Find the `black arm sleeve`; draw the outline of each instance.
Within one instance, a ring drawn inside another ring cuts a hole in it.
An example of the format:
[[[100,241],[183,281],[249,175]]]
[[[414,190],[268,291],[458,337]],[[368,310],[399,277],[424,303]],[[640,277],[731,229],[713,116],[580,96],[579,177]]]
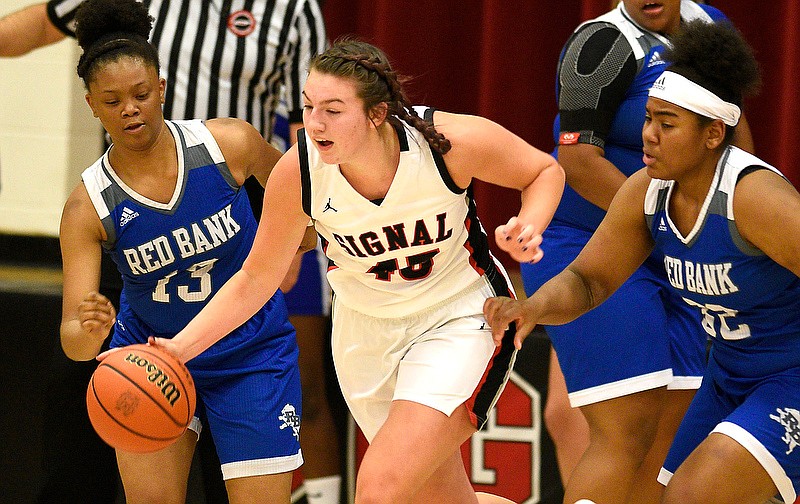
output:
[[[50,21],[54,26],[66,35],[75,38],[75,23],[74,19],[77,8],[84,2],[72,0],[50,0],[47,4],[47,14]]]
[[[558,104],[560,116],[560,132],[581,133],[578,142],[592,144],[603,148],[617,109],[638,72],[638,65],[629,42],[614,25],[606,23],[590,23],[578,30],[567,43],[558,70]]]

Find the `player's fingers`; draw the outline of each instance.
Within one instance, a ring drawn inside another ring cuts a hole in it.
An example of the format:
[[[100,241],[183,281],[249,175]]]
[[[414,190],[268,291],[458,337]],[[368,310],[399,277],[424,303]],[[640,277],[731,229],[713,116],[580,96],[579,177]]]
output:
[[[511,217],[507,223],[496,228],[495,233],[495,238],[498,243],[511,242],[517,239],[520,229],[520,225],[517,217]]]
[[[494,342],[496,346],[500,346],[507,330],[508,330],[510,319],[505,318],[503,314],[506,304],[511,298],[499,297],[487,299],[484,304],[484,315],[491,328]]]
[[[534,324],[524,321],[518,321],[514,340],[515,349],[520,350],[524,341],[531,333],[534,329],[536,324]]]
[[[182,362],[185,362],[179,355],[178,349],[174,343],[171,339],[165,338],[156,337],[151,335],[148,338],[147,344],[158,348],[170,354]]]
[[[101,361],[107,357],[112,353],[115,352],[120,351],[122,347],[117,347],[119,348],[113,348],[100,353],[96,357],[96,361]]]

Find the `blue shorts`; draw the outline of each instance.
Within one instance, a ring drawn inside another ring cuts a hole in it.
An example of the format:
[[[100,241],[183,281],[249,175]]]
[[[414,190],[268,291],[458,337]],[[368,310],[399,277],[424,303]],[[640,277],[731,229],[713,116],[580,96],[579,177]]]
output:
[[[297,469],[303,462],[299,441],[302,407],[299,370],[297,366],[270,366],[261,369],[227,370],[217,373],[193,373],[197,392],[197,405],[196,415],[209,430],[217,450],[224,479],[287,472]],[[296,359],[297,355],[295,341],[280,343],[276,342],[273,349],[278,352],[288,352],[285,357]],[[292,332],[290,340],[295,338]]]
[[[577,407],[663,386],[673,389],[698,389],[705,366],[706,334],[701,327],[698,313],[673,294],[661,264],[650,258],[604,303],[570,323],[544,327],[555,349],[565,378],[571,405]],[[521,264],[522,278],[528,295],[565,268],[578,254],[591,236],[591,232],[554,224],[545,231],[542,246],[544,257],[538,264]]]
[[[290,315],[319,316],[328,316],[330,312],[331,291],[326,277],[327,267],[327,260],[318,243],[318,247],[303,254],[297,282],[292,289],[283,295]]]
[[[754,456],[769,474],[786,503],[793,503],[800,491],[800,369],[761,378],[730,378],[715,363],[712,350],[708,373],[689,408],[677,432],[659,477],[661,483],[665,485],[680,465],[699,444],[713,431],[727,435],[739,443]]]
[[[220,459],[224,479],[289,472],[301,466],[303,462],[299,441],[300,420],[302,415],[301,392],[296,334],[288,320],[281,296],[277,296],[245,323],[186,364],[195,383],[197,402],[195,417],[210,431]],[[118,315],[111,347],[146,342],[148,336],[154,334],[132,311],[127,304],[122,304]]]

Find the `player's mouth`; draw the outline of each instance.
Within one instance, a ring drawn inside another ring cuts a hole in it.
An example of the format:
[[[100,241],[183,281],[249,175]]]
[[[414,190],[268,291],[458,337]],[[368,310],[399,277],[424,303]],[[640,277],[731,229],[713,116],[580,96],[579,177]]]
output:
[[[650,154],[646,151],[644,151],[643,158],[642,158],[644,165],[648,167],[652,166],[656,161],[656,158],[651,154]]]
[[[145,123],[141,122],[137,122],[135,123],[131,123],[125,126],[124,129],[127,132],[134,133],[139,131],[144,128]]]
[[[319,139],[315,139],[315,142],[320,149],[321,150],[328,150],[332,146],[334,142],[327,140]]]
[[[664,9],[663,4],[654,2],[650,2],[643,5],[641,10],[645,14],[649,16],[657,16],[661,14]]]

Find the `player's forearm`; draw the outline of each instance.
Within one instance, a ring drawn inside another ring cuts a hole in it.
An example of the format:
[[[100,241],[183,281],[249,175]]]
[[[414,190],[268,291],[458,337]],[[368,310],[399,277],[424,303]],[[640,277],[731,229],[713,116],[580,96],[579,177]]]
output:
[[[525,302],[535,306],[538,314],[536,319],[538,323],[546,325],[560,325],[570,322],[595,307],[598,303],[593,297],[589,285],[575,272],[568,268],[547,282],[529,298]]]
[[[62,40],[65,36],[49,20],[46,10],[46,4],[41,3],[29,6],[0,18],[0,56],[7,57],[21,56],[33,50]]]
[[[266,285],[249,275],[246,271],[240,270],[215,294],[209,302],[193,320],[171,340],[168,350],[183,362],[187,362],[201,353],[252,317],[270,298],[277,289],[278,285]]]
[[[78,319],[74,320],[62,321],[60,328],[60,336],[62,348],[66,356],[72,360],[77,361],[88,361],[94,359],[100,352],[103,342],[108,335],[99,339],[84,330]]]
[[[522,200],[519,217],[522,222],[533,225],[537,232],[541,234],[549,224],[554,214],[563,193],[565,180],[563,168],[552,158],[552,163],[539,173],[532,183],[522,190]]]

